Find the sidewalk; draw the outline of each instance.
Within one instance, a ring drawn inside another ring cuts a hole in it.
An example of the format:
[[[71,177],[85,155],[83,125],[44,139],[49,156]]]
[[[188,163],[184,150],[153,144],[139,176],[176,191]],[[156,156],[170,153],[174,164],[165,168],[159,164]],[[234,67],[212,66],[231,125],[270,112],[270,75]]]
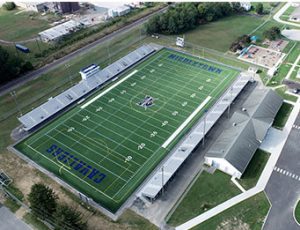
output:
[[[282,131],[272,128],[269,131],[266,138],[262,144],[261,144],[260,148],[266,151],[272,153],[255,187],[230,199],[223,203],[194,218],[181,225],[178,226],[174,229],[179,230],[183,230],[190,229],[211,218],[216,215],[237,204],[251,197],[264,190],[271,175],[274,167],[279,157],[294,123],[299,113],[300,109],[300,99],[298,98],[297,102],[294,107],[284,128]]]
[[[277,21],[278,22],[285,24],[290,25],[297,27],[300,27],[300,24],[290,22],[281,20],[280,17],[290,6],[292,4],[289,2],[285,4],[273,17],[273,19]]]

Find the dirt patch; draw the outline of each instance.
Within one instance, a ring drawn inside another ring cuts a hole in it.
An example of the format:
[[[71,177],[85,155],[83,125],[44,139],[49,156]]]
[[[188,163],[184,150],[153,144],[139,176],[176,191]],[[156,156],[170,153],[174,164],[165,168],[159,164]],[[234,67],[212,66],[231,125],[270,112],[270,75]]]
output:
[[[250,226],[246,223],[245,224],[242,220],[235,217],[233,218],[222,221],[217,227],[216,230],[250,230]]]
[[[27,212],[27,210],[25,208],[21,207],[16,211],[16,213],[15,214],[18,219],[22,219],[23,217]]]

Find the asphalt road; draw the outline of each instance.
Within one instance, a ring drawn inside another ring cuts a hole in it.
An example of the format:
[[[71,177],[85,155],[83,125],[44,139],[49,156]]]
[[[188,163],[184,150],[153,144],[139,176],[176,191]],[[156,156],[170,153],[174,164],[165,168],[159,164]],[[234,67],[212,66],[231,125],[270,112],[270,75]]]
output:
[[[267,185],[265,191],[272,205],[271,209],[263,229],[266,230],[296,230],[300,229],[300,225],[298,225],[294,219],[293,215],[295,206],[300,198],[300,137],[300,115],[299,113],[286,143],[284,147]]]
[[[31,230],[31,228],[26,224],[22,221],[17,218],[11,211],[1,204],[0,205],[0,230]]]
[[[36,70],[22,76],[12,81],[11,81],[4,85],[0,86],[0,96],[1,96],[7,93],[24,84],[30,80],[38,78],[40,75],[48,71],[66,63],[71,59],[79,55],[85,54],[91,50],[96,46],[104,42],[109,40],[115,36],[129,31],[135,27],[140,25],[147,21],[147,20],[155,14],[160,13],[164,11],[169,7],[167,6],[160,10],[153,13],[130,24],[118,30],[99,39],[73,52],[61,58],[56,60],[51,63],[44,66]]]

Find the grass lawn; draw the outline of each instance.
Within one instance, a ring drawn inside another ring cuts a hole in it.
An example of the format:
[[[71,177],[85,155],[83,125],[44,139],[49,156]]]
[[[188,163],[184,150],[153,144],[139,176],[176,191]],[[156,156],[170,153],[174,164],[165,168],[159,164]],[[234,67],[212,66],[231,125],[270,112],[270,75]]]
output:
[[[294,212],[295,218],[299,225],[300,221],[300,202],[299,200],[297,204]]]
[[[281,129],[284,127],[287,120],[293,108],[293,105],[289,104],[285,102],[284,102],[278,112],[275,118],[272,126],[276,128]]]
[[[246,170],[242,177],[239,181],[240,184],[247,190],[255,186],[267,162],[269,158],[270,154],[262,150],[258,149],[257,149]]]
[[[21,207],[17,202],[12,199],[12,198],[9,197],[5,200],[4,205],[8,208],[14,213]]]
[[[40,16],[40,14],[33,12],[20,12],[20,10],[7,11],[0,7],[0,23],[1,27],[0,34],[0,39],[11,41],[18,41],[36,37],[38,33],[50,27],[49,23],[47,19],[48,16]]]
[[[261,230],[264,220],[268,212],[270,205],[264,193],[262,192],[230,208],[210,219],[193,228],[193,230],[205,230],[226,229],[242,229]]]
[[[285,92],[289,89],[284,85],[283,85],[280,87],[275,89],[275,90],[280,96],[286,100],[293,102],[296,102],[297,101],[297,97],[293,95],[289,94],[288,94]]]
[[[199,27],[184,34],[186,41],[202,46],[223,52],[229,50],[231,43],[235,40],[240,36],[244,34],[248,34],[262,23],[264,22],[261,18],[246,16],[242,16],[232,16],[220,19],[220,20],[203,25],[199,26]]]
[[[185,222],[194,217],[203,213],[208,210],[229,199],[240,193],[240,190],[230,181],[230,176],[223,173],[217,170],[213,175],[206,172],[202,172],[190,189],[186,194],[175,210],[167,221],[167,223],[173,226],[176,226]]]
[[[280,19],[285,21],[289,21],[290,16],[296,8],[292,6],[290,6],[280,17]]]
[[[35,229],[42,230],[49,230],[51,229],[36,217],[34,215],[30,213],[26,213],[23,217],[23,221],[30,225]]]
[[[278,69],[278,70],[275,76],[268,82],[267,86],[277,86],[281,84],[283,80],[287,75],[289,71],[292,66],[291,64],[295,62],[300,52],[300,43],[290,42],[290,44],[285,48],[284,52],[288,55]]]

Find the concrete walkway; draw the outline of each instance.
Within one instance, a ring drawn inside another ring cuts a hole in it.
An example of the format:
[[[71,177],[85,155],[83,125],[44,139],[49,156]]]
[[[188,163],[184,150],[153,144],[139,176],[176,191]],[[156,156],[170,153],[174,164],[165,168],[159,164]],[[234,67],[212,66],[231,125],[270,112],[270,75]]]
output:
[[[262,149],[266,151],[272,153],[255,187],[234,197],[219,205],[196,217],[190,220],[183,224],[176,227],[176,230],[185,230],[190,229],[211,218],[231,207],[251,197],[264,190],[271,175],[274,167],[278,159],[286,141],[294,123],[300,110],[300,99],[298,98],[297,102],[294,107],[284,128],[282,131],[272,128],[269,131],[265,140],[260,147]]]
[[[290,77],[294,70],[300,60],[300,55],[299,55],[295,62],[293,64],[288,73],[286,77],[286,79],[290,79]]]
[[[299,27],[300,27],[300,24],[286,21],[280,19],[280,17],[291,5],[291,3],[289,2],[285,4],[273,17],[273,19],[277,21],[278,22],[285,24],[294,26]]]

